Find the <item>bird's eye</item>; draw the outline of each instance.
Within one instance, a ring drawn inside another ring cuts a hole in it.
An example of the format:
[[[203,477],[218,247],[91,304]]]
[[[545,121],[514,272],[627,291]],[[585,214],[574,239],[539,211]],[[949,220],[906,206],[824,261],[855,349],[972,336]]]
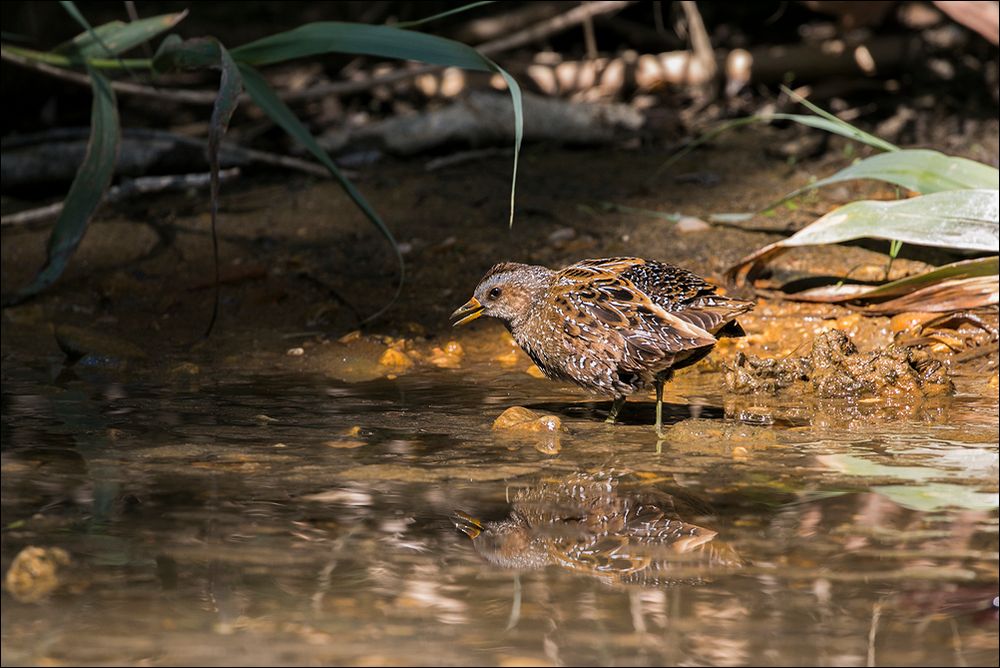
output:
[[[491,300],[495,300],[499,298],[501,294],[501,287],[494,287],[489,291],[488,298]]]

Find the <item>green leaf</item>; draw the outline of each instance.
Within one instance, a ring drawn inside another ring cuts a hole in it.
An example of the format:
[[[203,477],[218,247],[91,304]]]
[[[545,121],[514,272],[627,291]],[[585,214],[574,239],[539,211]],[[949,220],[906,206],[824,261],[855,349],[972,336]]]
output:
[[[214,104],[210,121],[207,148],[211,177],[210,194],[211,218],[215,281],[215,295],[212,314],[205,333],[207,337],[211,332],[218,314],[220,298],[219,262],[217,228],[218,206],[220,192],[219,175],[219,153],[222,139],[228,127],[232,116],[237,106],[243,87],[242,78],[235,62],[222,44],[217,42],[219,57],[219,66],[221,70],[219,92]]]
[[[83,58],[102,57],[108,55],[105,46],[114,55],[123,53],[147,41],[178,24],[187,14],[187,10],[176,13],[162,15],[130,22],[114,21],[94,28],[92,33],[88,31],[82,33],[71,40],[55,48],[53,52],[68,56],[76,55]]]
[[[60,4],[69,15],[82,27],[91,38],[95,46],[98,47],[103,55],[114,55],[112,51],[104,44],[101,36],[96,33],[94,29],[72,1],[66,0],[60,0]]]
[[[834,117],[830,118],[796,114],[780,113],[762,115],[758,118],[765,121],[787,120],[842,136],[868,145],[883,151],[898,151],[898,147],[886,141],[862,131],[849,124]]]
[[[488,60],[471,47],[452,40],[390,26],[337,22],[316,22],[263,38],[232,50],[233,57],[240,63],[255,66],[266,65],[309,56],[331,53],[349,53],[419,61],[446,66],[454,66],[472,70],[493,71]]]
[[[909,149],[875,155],[855,163],[831,176],[807,185],[788,194],[778,202],[783,202],[810,190],[834,183],[858,179],[871,179],[885,181],[922,194],[961,189],[1000,189],[1000,171],[988,165],[959,157],[948,156],[936,151],[920,149]]]
[[[327,168],[349,196],[393,247],[400,270],[400,277],[396,292],[391,302],[365,320],[370,320],[382,314],[399,296],[404,280],[404,263],[397,242],[389,229],[365,198],[341,172],[333,161],[312,136],[308,130],[289,108],[275,93],[255,69],[243,63],[237,63],[247,92],[254,101],[273,121],[307,149],[317,160]]]
[[[849,203],[827,214],[789,238],[779,243],[784,247],[835,243],[862,238],[873,238],[899,241],[920,245],[998,253],[1000,249],[1000,190],[975,189],[947,191],[896,201],[880,201],[864,200]]]
[[[768,245],[745,257],[726,271],[727,278],[741,282],[756,275],[764,264],[793,247],[837,243],[863,238],[894,240],[918,245],[997,253],[1000,249],[1000,190],[971,189],[940,192],[907,199],[887,202],[866,200],[849,203],[827,214],[789,238]]]
[[[523,134],[522,92],[513,77],[491,60],[471,47],[456,41],[390,26],[384,26],[337,22],[318,22],[304,25],[292,30],[267,37],[232,50],[233,58],[242,65],[256,66],[286,61],[292,59],[335,52],[403,59],[479,71],[497,72],[507,84],[513,103],[515,120],[514,158],[509,225],[513,225],[517,169]]]
[[[90,219],[100,203],[113,175],[120,139],[120,129],[115,97],[109,82],[99,71],[88,68],[93,94],[90,136],[85,157],[64,201],[64,207],[56,222],[48,243],[46,262],[30,284],[15,295],[12,303],[17,303],[33,296],[53,283],[59,278],[84,235]]]
[[[788,117],[788,119],[808,126],[820,128],[853,139],[884,151],[898,151],[898,147],[878,137],[865,132],[816,105],[785,86],[781,85],[781,90],[790,97],[812,111],[817,116],[801,116],[789,114],[775,114],[774,117]],[[806,119],[812,119],[808,123]]]
[[[195,38],[187,40],[183,40],[172,34],[165,39],[157,50],[152,60],[152,68],[156,73],[161,74],[190,70],[206,69],[219,66],[221,44],[215,38]]]

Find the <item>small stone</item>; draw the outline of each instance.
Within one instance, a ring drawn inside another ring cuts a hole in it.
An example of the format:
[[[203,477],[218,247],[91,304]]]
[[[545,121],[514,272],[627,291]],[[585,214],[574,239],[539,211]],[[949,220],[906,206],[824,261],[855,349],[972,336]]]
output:
[[[941,315],[937,313],[913,312],[904,312],[893,316],[890,321],[890,329],[895,335],[904,332],[918,332],[924,323]]]
[[[684,216],[679,219],[675,225],[675,230],[679,233],[687,233],[702,232],[708,230],[711,226],[706,222],[699,218],[690,216]]]
[[[517,364],[520,358],[517,350],[511,350],[506,353],[499,354],[492,358],[495,361],[499,363],[503,366],[513,366]]]
[[[458,368],[464,355],[464,351],[461,345],[456,341],[453,340],[446,343],[444,347],[435,347],[431,353],[430,362],[436,366],[443,368]]]
[[[393,348],[388,348],[379,359],[379,363],[384,366],[402,370],[407,369],[413,365],[413,360],[403,351]]]
[[[196,375],[200,374],[200,368],[198,365],[191,362],[184,362],[172,368],[170,372],[173,375]]]
[[[302,356],[306,353],[303,347],[294,347],[286,350],[286,355],[291,356]]]
[[[555,230],[548,235],[548,242],[555,244],[562,243],[574,239],[577,235],[576,230],[571,227],[562,227]]]
[[[342,336],[338,339],[338,343],[347,344],[357,341],[361,338],[361,334],[360,330],[354,330]]]
[[[553,415],[542,415],[523,407],[516,406],[506,409],[494,422],[491,428],[495,431],[509,431],[540,433],[551,433],[561,431],[561,419]]]

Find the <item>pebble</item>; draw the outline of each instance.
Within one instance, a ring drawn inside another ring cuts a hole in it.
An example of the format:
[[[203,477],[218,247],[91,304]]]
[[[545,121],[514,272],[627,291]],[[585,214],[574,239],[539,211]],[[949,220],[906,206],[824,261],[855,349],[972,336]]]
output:
[[[413,365],[413,360],[405,352],[392,348],[388,348],[380,357],[379,362],[381,365],[398,369],[407,369]]]
[[[539,433],[561,431],[562,427],[560,418],[553,415],[542,415],[523,407],[516,406],[507,409],[501,415],[497,417],[492,426],[493,431],[508,431]]]

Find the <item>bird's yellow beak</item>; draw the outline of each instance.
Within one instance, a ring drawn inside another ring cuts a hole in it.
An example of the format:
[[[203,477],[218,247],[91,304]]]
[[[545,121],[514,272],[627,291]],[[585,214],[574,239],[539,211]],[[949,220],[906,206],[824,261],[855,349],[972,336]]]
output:
[[[456,528],[470,538],[474,540],[482,533],[484,529],[480,521],[461,511],[455,511],[452,517],[452,520]]]
[[[453,327],[463,325],[474,320],[482,315],[485,307],[474,296],[450,315],[451,319],[460,318],[453,323]]]

